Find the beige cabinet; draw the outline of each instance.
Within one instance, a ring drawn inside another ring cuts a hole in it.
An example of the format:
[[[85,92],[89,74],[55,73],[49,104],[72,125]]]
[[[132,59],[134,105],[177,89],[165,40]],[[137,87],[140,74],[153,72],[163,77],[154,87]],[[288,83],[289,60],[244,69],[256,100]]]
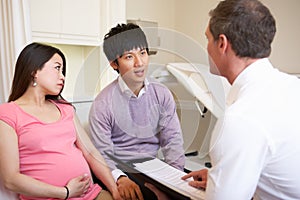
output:
[[[66,83],[64,88],[63,95],[67,100],[74,102],[92,100],[98,92],[115,78],[115,73],[110,66],[102,51],[103,36],[107,33],[110,28],[118,23],[122,23],[126,21],[125,13],[126,5],[126,0],[29,0],[30,4],[30,18],[32,33],[32,40],[36,42],[49,43],[57,47],[63,51],[67,60]]]
[[[102,40],[101,29],[101,0],[30,0],[30,15],[33,40],[38,41],[54,43],[65,44],[85,45],[98,46]]]

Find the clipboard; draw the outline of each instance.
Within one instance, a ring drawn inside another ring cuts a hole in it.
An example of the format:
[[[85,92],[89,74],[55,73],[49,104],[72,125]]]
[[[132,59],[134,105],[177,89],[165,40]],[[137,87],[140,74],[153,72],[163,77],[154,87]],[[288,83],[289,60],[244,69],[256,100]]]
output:
[[[169,187],[154,179],[138,170],[134,168],[134,167],[133,163],[137,163],[142,162],[153,159],[154,158],[147,158],[135,160],[133,160],[129,162],[125,162],[106,152],[105,152],[107,156],[115,162],[119,168],[120,169],[125,172],[129,172],[131,174],[130,175],[144,183],[149,183],[153,185],[167,195],[170,199],[175,200],[191,200],[191,198],[177,191],[176,191]]]

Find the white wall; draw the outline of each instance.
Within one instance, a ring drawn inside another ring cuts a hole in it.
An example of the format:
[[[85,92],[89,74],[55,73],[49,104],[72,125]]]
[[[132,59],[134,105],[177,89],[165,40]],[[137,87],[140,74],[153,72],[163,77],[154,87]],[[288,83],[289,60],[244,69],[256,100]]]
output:
[[[188,59],[193,61],[197,60],[196,56],[203,57],[203,52],[193,45],[197,45],[202,48],[206,48],[206,40],[204,34],[207,24],[209,18],[208,15],[209,10],[214,8],[219,1],[215,0],[189,0],[185,1],[179,0],[156,0],[150,1],[142,0],[127,0],[126,7],[126,18],[158,21],[160,28],[165,28],[172,29],[187,37],[190,37],[191,48],[186,47],[185,51],[191,54]],[[300,0],[294,0],[278,1],[270,0],[262,0],[270,9],[274,16],[277,22],[277,32],[273,44],[273,49],[270,58],[274,65],[283,71],[290,73],[300,73],[300,68],[298,64],[298,48],[300,45],[300,41],[298,37],[300,34],[300,25],[298,21],[300,18],[300,13],[298,10],[300,7]],[[167,63],[168,59],[171,63],[175,60],[186,59],[186,56],[175,55],[166,57],[164,50],[152,58],[155,62]],[[178,42],[178,39],[175,35],[174,44],[176,49],[188,44],[186,41],[182,43]],[[162,39],[161,37],[162,43],[164,39],[170,39],[167,37]]]
[[[142,0],[143,1],[135,0],[126,0],[126,18],[136,20],[141,19],[141,20],[158,22],[159,29],[160,28],[174,30],[175,28],[175,5],[174,0],[154,0],[150,1]],[[166,63],[171,61],[169,60],[174,60],[174,55],[167,50],[160,50],[157,56],[151,56],[151,63]],[[161,46],[169,46],[174,44],[170,43],[170,38],[160,39]],[[163,33],[159,33],[160,35]]]
[[[276,19],[277,27],[277,32],[274,39],[272,52],[271,57],[271,61],[275,64],[277,68],[281,69],[283,71],[290,73],[295,73],[300,74],[300,65],[298,60],[299,54],[299,48],[300,42],[299,38],[300,32],[300,14],[299,10],[300,6],[300,1],[298,0],[274,1],[276,0],[262,0],[262,2],[269,6],[271,12]]]

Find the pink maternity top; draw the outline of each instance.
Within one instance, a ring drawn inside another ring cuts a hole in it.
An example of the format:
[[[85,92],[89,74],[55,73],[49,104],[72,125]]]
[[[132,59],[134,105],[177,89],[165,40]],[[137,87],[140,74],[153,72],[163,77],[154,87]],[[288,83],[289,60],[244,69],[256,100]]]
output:
[[[63,104],[55,103],[61,113],[61,117],[58,121],[51,123],[46,123],[39,120],[33,116],[23,111],[18,105],[13,102],[0,105],[0,120],[4,121],[14,129],[18,137],[19,154],[20,162],[20,172],[24,174],[46,183],[57,186],[65,186],[69,180],[80,175],[86,174],[91,175],[90,170],[87,162],[83,156],[82,152],[75,146],[76,138],[76,132],[74,122],[73,124],[74,111],[73,107],[67,104]],[[71,199],[92,200],[98,195],[101,190],[100,186],[92,183],[89,189],[85,196],[78,198],[69,198]],[[54,199],[52,198],[34,198],[20,195],[20,199],[26,200],[31,199]]]

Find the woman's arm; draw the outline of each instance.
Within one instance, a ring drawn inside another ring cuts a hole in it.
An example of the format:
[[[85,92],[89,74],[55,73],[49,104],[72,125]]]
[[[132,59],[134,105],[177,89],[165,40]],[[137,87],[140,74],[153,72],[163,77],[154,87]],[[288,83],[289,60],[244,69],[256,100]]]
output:
[[[66,188],[62,187],[58,187],[44,183],[26,175],[21,174],[19,168],[19,157],[18,140],[17,135],[14,129],[10,126],[4,122],[0,120],[0,177],[2,181],[5,188],[10,191],[28,196],[41,197],[49,197],[56,198],[65,199],[67,194]],[[81,180],[85,177],[81,176],[75,178],[70,181],[67,185],[70,191],[69,197],[79,196],[84,193],[84,189],[80,189],[84,183]]]
[[[77,134],[77,139],[76,144],[81,151],[82,151],[85,158],[89,164],[92,170],[96,176],[98,178],[103,182],[112,194],[115,200],[116,199],[121,199],[121,198],[118,191],[117,186],[113,178],[110,170],[101,154],[99,152],[95,147],[91,141],[88,135],[81,125],[81,123],[75,113],[74,116],[74,123],[76,128]]]

